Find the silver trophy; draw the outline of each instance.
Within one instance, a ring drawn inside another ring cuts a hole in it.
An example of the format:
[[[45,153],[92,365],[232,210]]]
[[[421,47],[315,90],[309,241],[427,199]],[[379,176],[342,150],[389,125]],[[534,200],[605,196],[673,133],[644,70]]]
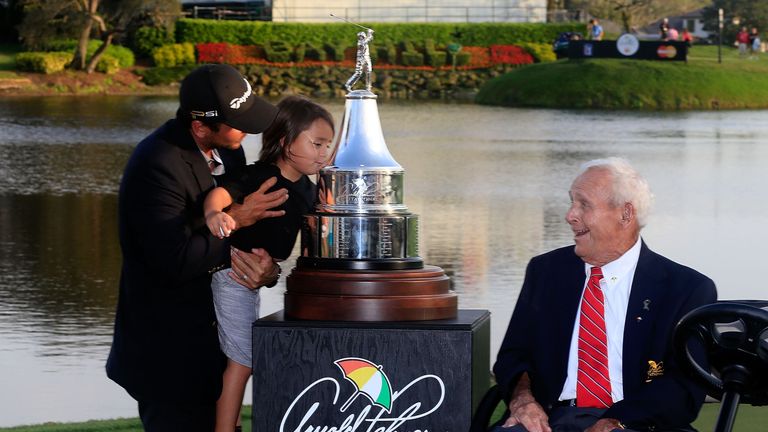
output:
[[[410,213],[404,203],[404,170],[392,157],[386,145],[380,123],[375,94],[367,90],[354,90],[346,95],[345,113],[337,143],[337,153],[331,165],[321,170],[318,183],[319,200],[314,213],[305,215],[305,227],[302,233],[302,265],[355,269],[402,269],[423,267],[423,262],[418,256],[418,216]]]
[[[318,179],[318,201],[313,212],[304,216],[304,224],[301,234],[301,255],[286,281],[285,310],[287,316],[303,319],[357,321],[393,321],[442,319],[455,317],[457,313],[457,296],[450,289],[450,280],[439,267],[425,265],[418,255],[418,216],[409,212],[404,203],[404,169],[392,157],[384,140],[375,95],[370,88],[370,59],[367,45],[374,31],[363,26],[368,32],[358,34],[358,62],[355,72],[346,83],[348,90],[341,130],[337,139],[335,156],[331,164],[321,170]],[[364,73],[366,89],[350,90]]]
[[[318,183],[319,201],[314,214],[305,215],[305,228],[302,233],[302,265],[355,269],[402,269],[423,267],[423,262],[418,256],[418,217],[410,213],[403,202],[403,184],[404,170],[392,157],[385,142],[381,127],[375,94],[371,92],[371,73],[372,69],[368,44],[373,38],[374,30],[331,15],[367,30],[357,34],[358,40],[355,72],[344,84],[348,90],[341,130],[336,143],[336,155],[331,165],[321,170]],[[351,90],[362,75],[365,79],[365,90]]]

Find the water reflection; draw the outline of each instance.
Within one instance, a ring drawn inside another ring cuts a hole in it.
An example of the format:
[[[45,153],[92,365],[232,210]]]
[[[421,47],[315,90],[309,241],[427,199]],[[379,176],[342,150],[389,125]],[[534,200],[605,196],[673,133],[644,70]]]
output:
[[[643,235],[652,249],[709,274],[718,284],[722,298],[765,298],[764,289],[756,284],[752,275],[762,264],[760,245],[768,243],[765,219],[768,209],[765,167],[768,163],[768,112],[660,113],[612,113],[509,109],[453,104],[387,102],[380,105],[384,133],[392,154],[406,169],[405,201],[411,211],[420,215],[421,249],[425,262],[443,267],[451,277],[462,308],[484,308],[492,311],[492,351],[497,349],[513,307],[527,261],[534,255],[571,242],[563,216],[568,206],[567,187],[576,168],[582,161],[610,154],[627,156],[648,178],[657,195],[656,209]],[[116,193],[122,169],[135,143],[175,112],[174,98],[84,97],[0,99],[0,211],[0,389],[0,426],[50,421],[65,421],[136,415],[134,402],[104,376],[103,367],[111,337],[120,255],[116,237]],[[262,314],[282,309],[283,283],[263,293]],[[336,100],[327,105],[339,121],[344,107]],[[252,159],[258,150],[251,140],[246,147]]]

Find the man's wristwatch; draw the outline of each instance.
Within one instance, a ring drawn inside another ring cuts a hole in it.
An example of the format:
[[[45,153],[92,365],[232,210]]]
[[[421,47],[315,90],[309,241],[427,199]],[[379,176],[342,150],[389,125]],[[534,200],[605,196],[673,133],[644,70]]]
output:
[[[275,287],[282,273],[282,271],[281,266],[277,263],[275,262],[274,264],[277,268],[276,274],[274,280],[268,284],[264,285],[264,287],[269,288]]]

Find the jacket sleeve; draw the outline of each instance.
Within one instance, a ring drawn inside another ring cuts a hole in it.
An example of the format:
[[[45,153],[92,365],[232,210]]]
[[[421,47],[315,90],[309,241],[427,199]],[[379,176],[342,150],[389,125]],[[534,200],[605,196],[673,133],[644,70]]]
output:
[[[183,286],[184,282],[204,275],[219,265],[227,262],[229,253],[228,242],[212,236],[204,223],[202,205],[204,194],[201,190],[196,196],[193,191],[198,187],[187,162],[164,155],[152,161],[145,160],[124,179],[126,202],[120,204],[128,207],[122,213],[127,219],[128,234],[123,241],[131,243],[129,249],[135,258],[144,261],[146,268],[171,284],[167,287]],[[195,188],[185,185],[185,181],[195,182]]]
[[[531,318],[536,314],[536,306],[533,299],[535,290],[533,281],[535,280],[534,260],[531,260],[527,267],[523,285],[493,368],[494,375],[505,399],[509,401],[513,390],[521,374],[530,370],[531,362],[529,345],[530,337],[529,327],[535,320]]]

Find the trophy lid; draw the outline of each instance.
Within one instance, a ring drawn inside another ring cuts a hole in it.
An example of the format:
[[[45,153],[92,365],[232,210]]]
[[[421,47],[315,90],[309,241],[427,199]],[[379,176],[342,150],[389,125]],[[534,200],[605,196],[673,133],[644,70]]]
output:
[[[345,112],[341,129],[336,146],[338,150],[332,165],[324,169],[337,170],[379,170],[400,171],[404,170],[394,159],[388,149],[383,136],[376,100],[377,96],[369,90],[362,89],[349,92],[346,97]]]

